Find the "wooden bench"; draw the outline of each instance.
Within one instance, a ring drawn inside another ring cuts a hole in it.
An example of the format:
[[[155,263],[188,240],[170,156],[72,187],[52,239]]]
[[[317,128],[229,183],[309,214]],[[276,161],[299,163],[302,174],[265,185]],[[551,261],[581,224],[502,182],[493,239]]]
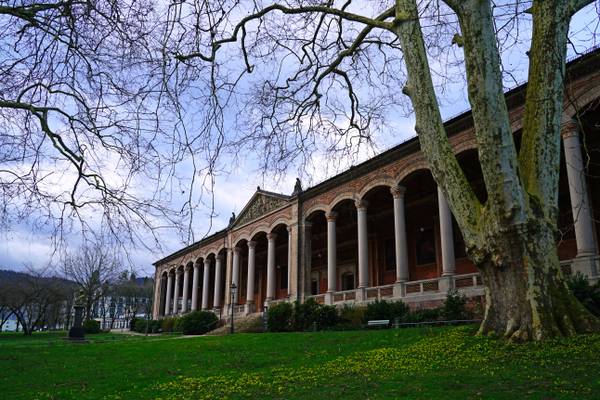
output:
[[[390,323],[390,320],[371,320],[367,322],[367,327],[388,327]]]

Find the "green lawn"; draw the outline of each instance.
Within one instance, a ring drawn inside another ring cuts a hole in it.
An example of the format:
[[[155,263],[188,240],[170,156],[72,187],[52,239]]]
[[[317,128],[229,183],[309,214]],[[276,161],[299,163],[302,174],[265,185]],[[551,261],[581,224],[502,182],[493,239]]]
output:
[[[323,398],[378,399],[402,398],[417,399],[442,398],[553,399],[600,399],[600,334],[541,344],[511,345],[488,338],[473,337],[474,327],[453,328],[420,328],[397,330],[273,334],[240,334],[232,336],[183,338],[113,335],[92,335],[88,344],[65,343],[60,334],[40,333],[28,338],[11,334],[0,334],[0,398],[13,399],[160,399],[244,398],[319,399]]]

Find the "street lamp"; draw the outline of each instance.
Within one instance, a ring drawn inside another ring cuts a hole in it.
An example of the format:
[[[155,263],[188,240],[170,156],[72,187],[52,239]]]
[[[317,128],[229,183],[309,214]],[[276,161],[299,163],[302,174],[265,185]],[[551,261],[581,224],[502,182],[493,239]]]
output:
[[[231,299],[230,298],[231,310],[231,316],[230,333],[233,334],[234,332],[234,309],[235,304],[234,303],[236,296],[237,287],[235,283],[232,283],[230,287]]]

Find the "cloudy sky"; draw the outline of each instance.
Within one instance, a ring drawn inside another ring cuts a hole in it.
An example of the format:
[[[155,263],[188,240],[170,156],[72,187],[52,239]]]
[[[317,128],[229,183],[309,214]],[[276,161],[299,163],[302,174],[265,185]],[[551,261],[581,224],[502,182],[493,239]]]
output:
[[[232,212],[238,213],[250,198],[258,186],[267,190],[288,194],[292,192],[296,176],[302,175],[304,187],[311,186],[414,135],[412,116],[399,113],[390,117],[386,129],[372,133],[376,144],[374,149],[360,148],[354,159],[329,159],[325,154],[315,153],[309,166],[294,166],[281,176],[275,178],[261,173],[260,168],[261,155],[254,150],[242,147],[236,155],[226,154],[219,159],[219,172],[214,175],[214,193],[198,189],[192,194],[194,205],[193,235],[181,238],[170,229],[157,229],[160,248],[151,245],[151,236],[147,237],[148,249],[140,245],[128,248],[125,265],[149,275],[153,270],[151,263],[187,244],[225,227]],[[57,253],[52,232],[31,225],[27,220],[14,220],[8,230],[0,230],[0,268],[20,270],[29,265],[40,267],[52,262],[58,263],[60,258]],[[569,49],[570,57],[595,46],[595,32],[598,22],[597,9],[600,3],[596,3],[579,12],[571,26],[571,37],[574,43]],[[447,119],[468,109],[463,81],[445,82],[444,90],[440,94],[443,117]],[[505,81],[507,89],[523,82],[526,76],[526,58],[524,54],[528,44],[524,40],[520,45],[512,48],[503,55],[503,64],[515,73]],[[184,189],[175,191],[170,200],[176,207],[185,202],[189,194]],[[66,243],[74,248],[81,242],[78,233],[71,233],[66,238]],[[138,182],[131,188],[134,192],[145,194],[145,182]],[[123,178],[118,171],[118,162],[115,162],[115,169],[111,179],[118,180]],[[52,184],[59,185],[70,178],[61,176]],[[188,164],[183,163],[182,169],[191,168]],[[109,165],[114,161],[107,159],[105,163]],[[214,212],[209,206],[214,203]],[[146,241],[142,233],[141,242]]]

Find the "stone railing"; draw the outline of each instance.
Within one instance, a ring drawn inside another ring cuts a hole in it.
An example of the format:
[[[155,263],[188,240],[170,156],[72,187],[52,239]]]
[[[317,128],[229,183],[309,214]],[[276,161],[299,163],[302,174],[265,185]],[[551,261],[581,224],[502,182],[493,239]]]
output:
[[[436,278],[434,279],[430,279],[414,281],[407,282],[402,284],[404,286],[404,290],[402,291],[406,297],[413,295],[421,295],[428,292],[436,292],[440,290],[440,278]]]
[[[325,302],[325,294],[320,294],[316,295],[308,296],[308,298],[313,298],[316,302],[320,304],[324,304]]]
[[[336,292],[333,295],[333,302],[336,303],[342,303],[346,302],[355,301],[356,299],[356,291],[354,288],[353,290],[349,290]]]
[[[481,277],[479,273],[473,273],[471,274],[457,275],[452,277],[453,281],[453,287],[457,289],[472,287],[482,286],[482,281]]]
[[[245,312],[245,305],[234,305],[233,308],[234,315],[239,314],[244,314]]]
[[[566,277],[572,275],[572,264],[573,260],[564,260],[560,262],[560,266],[562,270],[563,275]]]
[[[383,299],[392,298],[394,294],[394,284],[388,285],[366,288],[366,300],[373,300],[377,299],[379,300]]]

